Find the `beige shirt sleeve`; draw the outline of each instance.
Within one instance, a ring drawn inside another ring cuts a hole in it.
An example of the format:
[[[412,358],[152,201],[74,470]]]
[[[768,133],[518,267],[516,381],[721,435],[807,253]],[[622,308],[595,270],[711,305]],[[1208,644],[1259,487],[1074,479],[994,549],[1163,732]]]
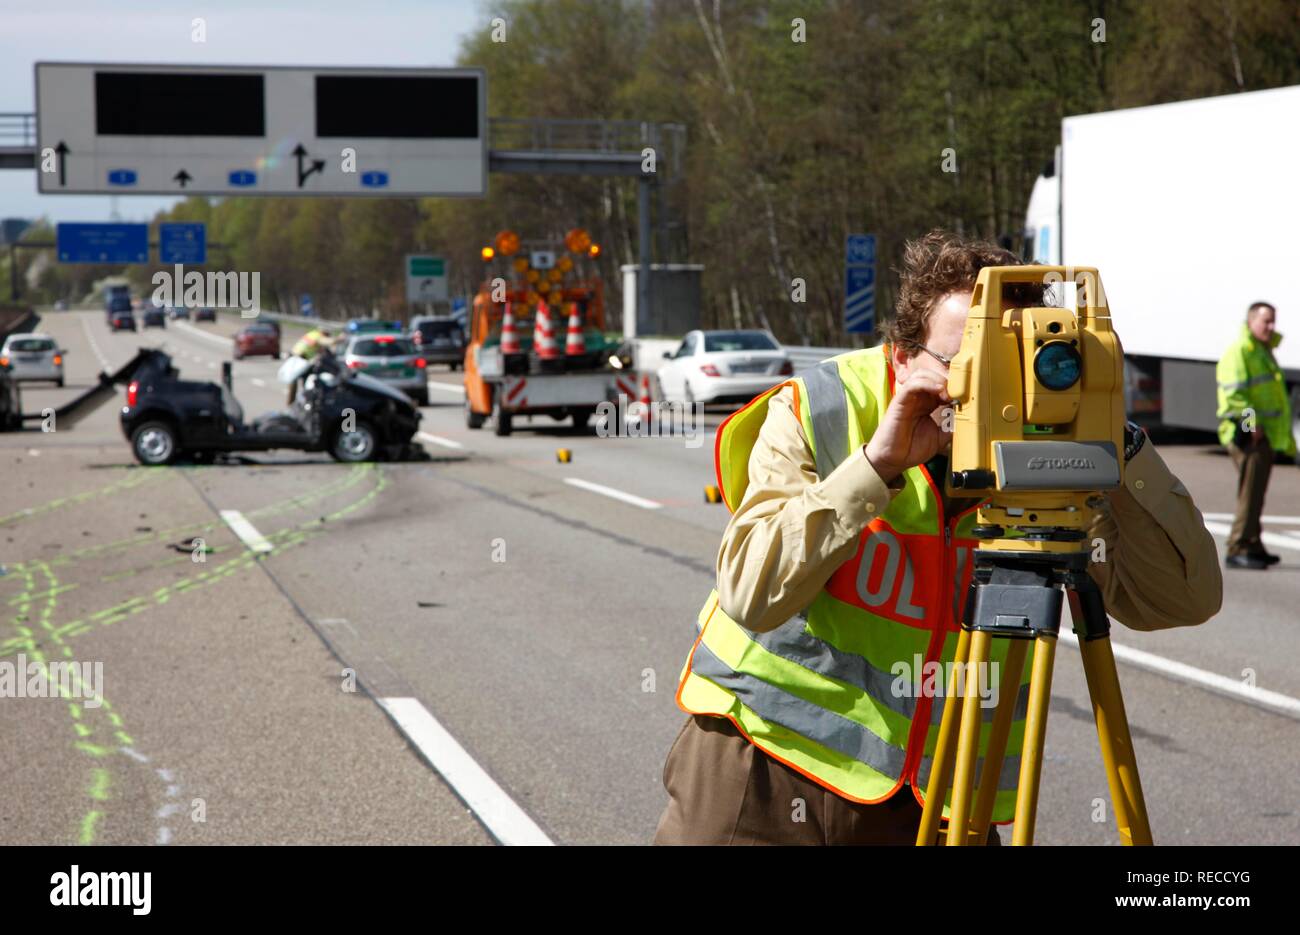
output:
[[[717,561],[719,602],[723,611],[739,624],[757,633],[774,629],[807,607],[839,565],[853,556],[860,533],[874,517],[883,512],[905,481],[899,477],[892,488],[883,482],[860,448],[822,481],[817,474],[812,454],[793,406],[793,389],[787,385],[769,398],[768,413],[750,457],[747,488],[724,533]]]
[[[1222,604],[1222,578],[1216,545],[1186,487],[1171,473],[1149,439],[1126,466],[1124,486],[1107,494],[1107,506],[1099,513],[1090,530],[1089,540],[1099,537],[1105,541],[1105,561],[1095,561],[1089,565],[1090,574],[1102,591],[1107,612],[1126,626],[1139,630],[1156,630],[1202,623],[1217,614]]]
[[[900,477],[887,487],[860,448],[823,480],[818,477],[811,451],[793,407],[793,390],[786,386],[769,398],[768,411],[749,461],[748,486],[723,535],[717,561],[717,584],[721,609],[739,624],[757,633],[773,630],[807,607],[839,566],[853,556],[862,529],[886,508],[905,481]],[[1150,630],[1201,623],[1218,612],[1223,595],[1216,547],[1185,487],[1170,473],[1148,439],[1126,470],[1125,487],[1110,493],[1088,536],[1106,542],[1106,561],[1090,565],[1090,572],[1103,592],[1107,609],[1117,620],[1135,629]]]

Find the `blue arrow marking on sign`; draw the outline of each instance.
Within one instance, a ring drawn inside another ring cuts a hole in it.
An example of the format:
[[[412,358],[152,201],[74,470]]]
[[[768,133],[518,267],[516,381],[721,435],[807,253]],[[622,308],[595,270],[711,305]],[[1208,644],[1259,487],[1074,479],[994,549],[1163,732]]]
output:
[[[370,171],[361,175],[360,179],[362,184],[367,187],[387,187],[389,180],[388,173],[380,171]]]
[[[233,186],[242,187],[250,186],[256,184],[256,173],[248,170],[237,170],[229,172],[228,179],[228,183]]]
[[[116,169],[108,172],[107,179],[109,184],[125,186],[137,184],[137,174],[134,170],[124,169]]]

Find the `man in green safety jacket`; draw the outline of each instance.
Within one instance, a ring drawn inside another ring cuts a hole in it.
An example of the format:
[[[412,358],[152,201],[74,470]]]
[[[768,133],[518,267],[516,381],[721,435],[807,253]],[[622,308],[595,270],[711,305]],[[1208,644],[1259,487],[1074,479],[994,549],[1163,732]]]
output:
[[[663,773],[669,801],[655,836],[656,843],[912,843],[915,839],[971,568],[976,498],[948,498],[943,491],[951,433],[944,430],[948,362],[959,350],[976,278],[982,267],[1019,263],[1008,251],[936,231],[906,245],[897,309],[885,345],[839,355],[759,396],[720,426],[716,443],[717,481],[732,515],[718,552],[716,585],[697,617],[698,634],[681,675],[676,700],[688,716],[669,752]],[[1215,544],[1185,487],[1170,472],[1140,429],[1131,425],[1126,434],[1124,485],[1108,493],[1088,532],[1105,543],[1104,557],[1089,567],[1111,615],[1130,627],[1147,630],[1199,624],[1218,612],[1223,594]],[[1025,668],[995,802],[994,823],[1013,818],[1029,669]],[[978,751],[985,753],[993,707],[988,708]]]
[[[1262,570],[1279,561],[1279,557],[1266,551],[1261,539],[1261,516],[1275,451],[1292,456],[1296,454],[1293,419],[1285,378],[1271,351],[1283,338],[1276,330],[1276,309],[1267,302],[1256,302],[1248,308],[1246,321],[1233,343],[1227,349],[1216,367],[1218,432],[1221,443],[1227,448],[1239,474],[1235,516],[1227,545],[1226,564],[1230,567]]]

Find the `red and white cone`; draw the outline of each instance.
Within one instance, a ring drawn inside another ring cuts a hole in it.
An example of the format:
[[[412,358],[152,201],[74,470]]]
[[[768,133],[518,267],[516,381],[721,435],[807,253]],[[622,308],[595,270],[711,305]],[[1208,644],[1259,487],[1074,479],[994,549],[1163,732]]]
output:
[[[638,407],[638,419],[644,431],[649,431],[653,424],[653,414],[652,395],[649,374],[643,371],[640,375]]]
[[[506,302],[503,316],[502,325],[500,347],[502,354],[518,354],[522,352],[522,348],[516,327],[511,302]]]
[[[578,356],[586,353],[586,344],[581,325],[577,303],[573,303],[570,307],[566,335],[565,356]]]
[[[544,360],[555,359],[560,356],[553,325],[551,321],[549,309],[545,302],[539,302],[535,318],[534,339],[534,351],[539,359]]]

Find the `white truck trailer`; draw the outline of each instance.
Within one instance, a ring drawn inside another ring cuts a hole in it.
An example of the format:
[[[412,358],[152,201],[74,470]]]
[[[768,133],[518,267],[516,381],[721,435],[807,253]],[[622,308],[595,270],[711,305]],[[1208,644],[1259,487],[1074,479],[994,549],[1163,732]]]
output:
[[[1285,336],[1274,353],[1288,380],[1300,444],[1300,94],[1299,86],[1064,118],[1052,173],[1037,179],[1027,211],[1026,240],[1035,262],[1098,267],[1126,360],[1126,393],[1132,418],[1152,424],[1212,430],[1217,425],[1214,365],[1242,325],[1249,304],[1265,300],[1277,308],[1277,331]]]

